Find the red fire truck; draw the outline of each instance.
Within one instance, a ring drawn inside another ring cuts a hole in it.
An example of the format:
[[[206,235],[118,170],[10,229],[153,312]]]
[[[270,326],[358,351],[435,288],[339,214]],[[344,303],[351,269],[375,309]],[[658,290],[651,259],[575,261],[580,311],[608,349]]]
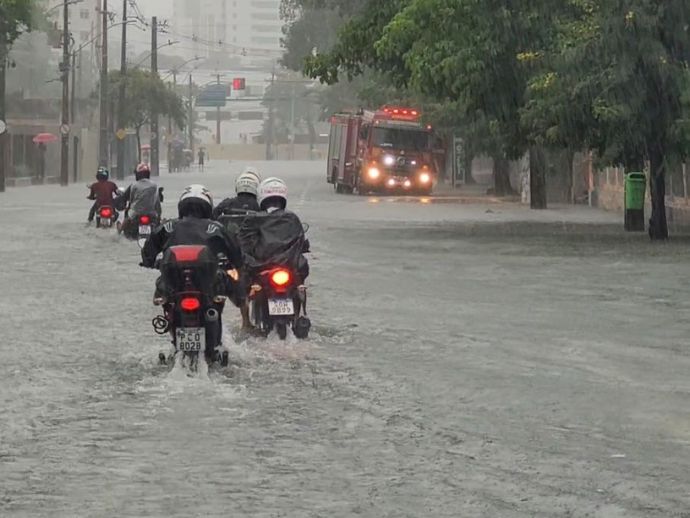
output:
[[[433,159],[431,127],[422,125],[420,111],[413,108],[394,106],[384,106],[378,110],[336,114],[332,117],[330,135],[327,171],[327,179],[339,193],[406,192],[413,194],[429,194],[432,190],[437,174]]]

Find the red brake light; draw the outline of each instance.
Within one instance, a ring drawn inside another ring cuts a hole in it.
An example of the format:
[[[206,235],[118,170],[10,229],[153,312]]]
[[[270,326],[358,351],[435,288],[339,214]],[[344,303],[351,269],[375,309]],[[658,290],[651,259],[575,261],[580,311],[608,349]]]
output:
[[[113,215],[112,210],[109,208],[102,208],[100,212],[100,216],[103,218],[111,218]]]
[[[194,262],[198,261],[201,253],[205,247],[203,246],[174,246],[170,248],[170,249],[175,260],[179,262]]]
[[[201,306],[200,302],[197,298],[191,297],[185,297],[180,302],[180,306],[184,311],[191,312],[198,310]]]
[[[291,281],[291,275],[289,271],[283,269],[279,269],[274,271],[271,275],[271,282],[275,288],[283,288],[287,286]]]
[[[140,216],[139,220],[141,225],[149,225],[151,222],[151,220],[149,216],[147,215],[142,215],[144,216]]]

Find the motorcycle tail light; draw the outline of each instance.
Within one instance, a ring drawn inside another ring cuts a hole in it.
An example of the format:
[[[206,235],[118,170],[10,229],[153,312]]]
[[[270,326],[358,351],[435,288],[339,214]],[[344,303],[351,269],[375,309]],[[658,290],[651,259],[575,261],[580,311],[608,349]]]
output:
[[[112,217],[113,215],[112,210],[109,208],[103,208],[102,210],[101,208],[100,214],[101,218],[105,218],[107,219]]]
[[[180,302],[180,306],[184,311],[189,312],[193,312],[198,310],[202,306],[198,298],[192,297],[184,297]]]
[[[151,222],[151,220],[149,216],[147,215],[142,215],[144,216],[140,216],[139,221],[141,225],[149,225]]]
[[[277,289],[281,288],[285,288],[291,281],[291,275],[289,271],[284,269],[280,269],[273,271],[270,278],[272,286]]]

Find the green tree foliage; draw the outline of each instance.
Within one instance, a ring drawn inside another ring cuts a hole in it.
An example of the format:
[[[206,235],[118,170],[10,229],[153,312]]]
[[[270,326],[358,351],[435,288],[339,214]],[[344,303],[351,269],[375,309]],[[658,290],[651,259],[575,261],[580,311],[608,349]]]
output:
[[[124,107],[121,107],[124,126],[136,130],[138,148],[141,149],[141,141],[140,134],[142,127],[150,122],[150,117],[152,112],[164,117],[171,117],[177,127],[181,129],[185,126],[186,117],[184,104],[182,98],[170,89],[166,85],[156,74],[140,69],[134,69],[128,71],[125,77],[126,85],[126,97]],[[119,86],[123,76],[118,72],[110,72],[109,77],[109,96],[113,99],[117,99],[119,94]]]
[[[5,48],[9,48],[19,35],[23,32],[31,30],[35,17],[37,6],[36,0],[0,0],[0,49]]]
[[[565,0],[561,2],[542,0],[392,0],[387,2],[369,0],[362,11],[343,26],[331,51],[308,58],[305,72],[330,84],[372,68],[381,71],[396,84],[427,97],[454,111],[453,118],[475,136],[481,148],[496,157],[515,157],[529,149],[531,158],[533,207],[545,206],[544,148],[561,148],[569,155],[585,146],[596,151],[603,162],[638,169],[649,161],[653,206],[649,236],[662,239],[667,236],[664,201],[664,176],[668,160],[687,156],[689,135],[688,74],[690,8],[685,0],[628,0]]]

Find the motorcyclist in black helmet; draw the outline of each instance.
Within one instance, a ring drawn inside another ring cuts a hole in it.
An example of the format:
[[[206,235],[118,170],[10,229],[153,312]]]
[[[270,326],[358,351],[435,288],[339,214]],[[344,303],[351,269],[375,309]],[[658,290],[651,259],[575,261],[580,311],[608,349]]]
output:
[[[95,216],[96,211],[101,207],[106,206],[114,206],[116,197],[118,193],[118,188],[116,184],[109,180],[109,172],[107,168],[103,167],[99,167],[96,174],[97,182],[89,186],[90,192],[86,199],[95,200],[88,214],[88,223],[92,222]]]
[[[213,199],[211,194],[204,186],[195,184],[187,187],[181,196],[178,205],[179,219],[171,220],[156,228],[142,249],[142,267],[155,268],[157,256],[172,246],[183,245],[206,245],[215,256],[224,256],[228,261],[228,269],[240,270],[244,264],[241,249],[235,238],[226,231],[221,224],[211,219],[213,208]],[[226,294],[238,308],[245,307],[246,289],[241,285],[238,279],[228,280]],[[156,282],[155,299],[165,299],[168,291],[161,277]],[[243,328],[251,328],[248,314],[242,312]]]
[[[131,230],[133,235],[136,231],[139,217],[144,215],[153,216],[156,222],[160,222],[162,213],[161,203],[163,200],[163,188],[159,188],[156,183],[150,180],[151,171],[149,165],[145,163],[140,163],[134,171],[136,182],[128,187],[122,196],[118,199],[118,205],[126,209],[125,218],[123,223],[118,225],[118,230],[126,233]]]

